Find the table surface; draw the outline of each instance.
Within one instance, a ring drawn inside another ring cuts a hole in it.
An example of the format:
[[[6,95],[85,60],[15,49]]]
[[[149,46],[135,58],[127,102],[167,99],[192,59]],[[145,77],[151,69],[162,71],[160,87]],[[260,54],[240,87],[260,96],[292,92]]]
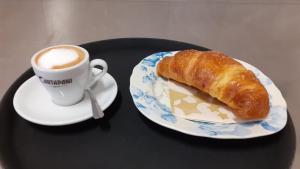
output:
[[[33,53],[42,48],[57,44],[79,44],[106,39],[129,37],[143,37],[162,38],[187,42],[217,50],[255,65],[271,78],[280,89],[288,104],[288,108],[297,132],[300,128],[300,116],[297,112],[300,107],[298,99],[300,82],[300,57],[296,57],[300,54],[300,2],[295,0],[213,0],[209,1],[203,0],[127,0],[121,1],[115,0],[111,1],[57,0],[48,0],[10,1],[0,0],[0,75],[1,79],[0,88],[0,97],[2,97],[11,84],[26,70],[30,67],[30,59]],[[300,151],[296,149],[292,168],[300,168]],[[296,140],[299,144],[299,134]]]

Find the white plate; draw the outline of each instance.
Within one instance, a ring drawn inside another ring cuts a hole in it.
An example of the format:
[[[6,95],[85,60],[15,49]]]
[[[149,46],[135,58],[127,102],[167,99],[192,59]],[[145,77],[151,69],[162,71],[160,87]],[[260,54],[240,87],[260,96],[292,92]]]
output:
[[[130,80],[130,91],[134,102],[136,106],[142,114],[154,122],[168,128],[182,132],[190,135],[214,138],[223,139],[241,139],[257,137],[273,134],[283,129],[287,121],[287,105],[279,90],[270,79],[255,67],[243,61],[237,60],[248,69],[254,72],[256,76],[266,88],[270,97],[270,111],[268,117],[262,121],[243,123],[228,124],[222,123],[214,123],[195,121],[188,120],[183,118],[174,116],[170,110],[168,100],[161,96],[164,92],[165,80],[156,75],[156,65],[163,57],[172,56],[177,52],[159,52],[161,53],[156,53],[145,58],[134,68]]]
[[[46,90],[41,84],[37,77],[33,76],[21,85],[16,92],[14,96],[13,103],[15,109],[18,114],[23,118],[31,122],[38,124],[52,126],[66,125],[76,123],[83,121],[92,117],[92,113],[91,104],[89,99],[86,94],[82,101],[74,105],[70,106],[58,106],[52,102],[50,96]],[[103,78],[96,83],[92,90],[100,104],[101,108],[104,110],[110,106],[114,100],[117,94],[117,83],[111,75],[107,73],[103,77]]]

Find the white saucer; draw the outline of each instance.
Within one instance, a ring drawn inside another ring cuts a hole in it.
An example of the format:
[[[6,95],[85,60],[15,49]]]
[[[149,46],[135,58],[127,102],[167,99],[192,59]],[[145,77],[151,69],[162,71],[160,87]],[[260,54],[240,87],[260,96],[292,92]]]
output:
[[[33,76],[21,85],[16,92],[14,96],[13,103],[15,109],[18,114],[23,118],[31,122],[38,124],[50,126],[55,126],[66,125],[75,123],[83,121],[92,117],[92,113],[91,104],[89,99],[86,94],[82,101],[74,105],[70,106],[58,106],[52,102],[50,96],[44,87],[40,83],[37,77]],[[101,80],[96,83],[92,90],[100,104],[103,110],[107,109],[113,102],[117,94],[118,89],[117,84],[115,80],[111,75],[106,73]]]

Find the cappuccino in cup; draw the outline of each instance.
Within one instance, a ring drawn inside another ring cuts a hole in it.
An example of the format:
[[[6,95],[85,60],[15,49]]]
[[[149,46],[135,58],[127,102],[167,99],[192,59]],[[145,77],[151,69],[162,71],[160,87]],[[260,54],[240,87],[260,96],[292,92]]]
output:
[[[39,79],[41,83],[45,88],[48,92],[53,102],[58,105],[67,106],[75,104],[83,98],[85,89],[89,88],[95,84],[107,71],[107,65],[105,61],[101,59],[95,59],[90,62],[89,59],[89,53],[83,48],[78,46],[72,45],[58,45],[47,48],[41,50],[34,55],[31,60],[31,64],[36,75]],[[98,73],[93,73],[92,69],[96,66],[100,66],[104,69]]]
[[[84,60],[85,54],[81,49],[76,47],[64,45],[60,45],[62,46],[51,47],[41,52],[36,56],[35,61],[38,66],[41,67],[48,69],[62,69],[74,66]]]

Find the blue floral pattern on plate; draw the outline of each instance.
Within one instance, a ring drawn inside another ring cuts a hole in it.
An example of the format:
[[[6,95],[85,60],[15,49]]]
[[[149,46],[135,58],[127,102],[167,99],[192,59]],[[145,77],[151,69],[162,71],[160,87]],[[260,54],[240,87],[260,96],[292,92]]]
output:
[[[174,116],[166,103],[160,101],[156,96],[154,90],[154,85],[161,83],[165,80],[156,75],[156,65],[162,58],[172,56],[177,52],[173,52],[161,52],[153,54],[143,59],[133,70],[130,80],[130,90],[134,103],[140,112],[145,116],[156,123],[169,128],[175,130],[188,134],[198,136],[222,139],[243,139],[263,136],[275,133],[281,130],[285,125],[287,121],[287,105],[279,90],[271,80],[259,70],[253,66],[245,62],[238,60],[237,61],[244,65],[247,69],[251,70],[266,88],[270,97],[270,112],[267,118],[261,121],[244,123],[237,123],[229,124],[194,121],[189,120]]]

